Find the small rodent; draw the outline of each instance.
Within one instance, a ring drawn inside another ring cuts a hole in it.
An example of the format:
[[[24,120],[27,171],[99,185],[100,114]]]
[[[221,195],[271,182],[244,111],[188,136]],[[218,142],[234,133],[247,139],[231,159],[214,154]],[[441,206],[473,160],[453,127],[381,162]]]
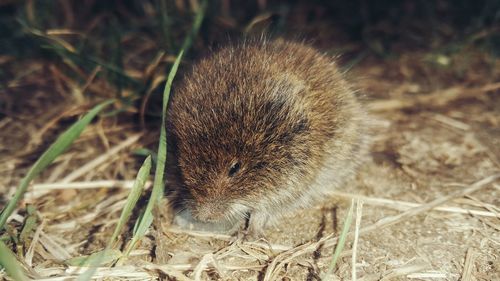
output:
[[[367,147],[365,121],[365,112],[350,86],[337,66],[334,59],[304,44],[281,39],[273,40],[248,40],[239,44],[224,47],[195,64],[175,89],[168,111],[168,130],[175,147],[173,153],[178,165],[178,199],[182,209],[187,210],[194,219],[203,222],[218,223],[228,221],[243,221],[249,217],[248,232],[258,232],[292,211],[319,202],[325,198],[325,191],[338,187],[353,175]]]

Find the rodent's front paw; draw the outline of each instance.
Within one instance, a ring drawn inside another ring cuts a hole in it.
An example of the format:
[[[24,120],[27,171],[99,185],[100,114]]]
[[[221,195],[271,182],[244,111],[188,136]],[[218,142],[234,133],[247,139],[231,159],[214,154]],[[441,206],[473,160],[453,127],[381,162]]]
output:
[[[241,237],[242,239],[247,241],[250,240],[254,240],[265,239],[264,230],[269,221],[269,215],[261,212],[254,211],[250,215],[246,223],[240,228],[236,234],[237,237]]]

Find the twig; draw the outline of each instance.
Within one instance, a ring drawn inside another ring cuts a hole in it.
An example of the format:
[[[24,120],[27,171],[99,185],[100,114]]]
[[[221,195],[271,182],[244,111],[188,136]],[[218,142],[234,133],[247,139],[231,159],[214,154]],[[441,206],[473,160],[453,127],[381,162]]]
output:
[[[423,206],[419,203],[408,202],[383,198],[369,197],[361,195],[342,192],[340,191],[330,191],[329,193],[330,195],[342,197],[351,199],[353,198],[363,200],[367,204],[378,206],[382,206],[399,210],[407,210],[414,207]],[[439,211],[455,213],[468,214],[489,217],[499,217],[494,212],[468,209],[457,207],[444,206],[440,206],[433,209]]]
[[[196,281],[201,281],[202,272],[207,268],[208,268],[208,264],[213,260],[213,254],[211,253],[207,254],[205,254],[201,259],[197,265],[194,270],[194,276]]]
[[[40,224],[37,228],[34,235],[30,245],[27,252],[25,256],[25,260],[26,264],[30,267],[32,267],[32,263],[34,255],[35,250],[35,246],[36,246],[40,239],[40,235],[43,230],[43,229],[45,226],[45,220],[42,220]]]
[[[72,189],[82,189],[105,188],[123,188],[128,189],[132,187],[134,182],[133,180],[98,180],[94,181],[70,182],[66,183],[62,182],[49,183],[33,184],[33,191],[51,190]],[[148,182],[150,184],[152,183]]]
[[[500,83],[494,83],[486,86],[475,88],[470,88],[454,87],[443,90],[439,90],[427,95],[418,95],[411,97],[406,97],[403,99],[395,99],[375,101],[370,103],[367,107],[373,112],[381,112],[393,110],[399,110],[411,108],[426,107],[432,107],[432,108],[445,106],[452,102],[460,99],[473,98],[478,98],[479,94],[500,89]]]
[[[429,266],[423,263],[416,263],[418,264],[404,266],[393,270],[387,275],[380,279],[380,281],[386,281],[393,280],[398,277],[406,276],[410,274],[415,273],[424,269],[428,267]]]
[[[40,233],[40,239],[39,239],[41,246],[42,244],[52,256],[58,261],[63,261],[68,259],[72,256],[66,251],[67,250],[55,242],[52,238],[42,231]]]
[[[469,248],[467,251],[466,258],[465,257],[464,267],[460,281],[468,281],[473,280],[472,277],[472,272],[476,255],[475,250],[474,252],[473,248]]]
[[[362,216],[363,201],[360,201],[359,198],[356,202],[356,217],[355,226],[354,239],[352,247],[352,281],[356,281],[357,280],[356,267],[356,263],[357,249],[359,234],[359,230],[361,222]]]

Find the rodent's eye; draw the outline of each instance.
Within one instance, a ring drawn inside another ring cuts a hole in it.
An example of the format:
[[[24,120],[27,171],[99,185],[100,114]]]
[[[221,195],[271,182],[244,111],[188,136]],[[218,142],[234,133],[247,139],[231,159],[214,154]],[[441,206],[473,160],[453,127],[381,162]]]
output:
[[[230,176],[234,176],[240,169],[241,164],[239,163],[241,162],[237,162],[233,163],[229,169],[228,175]]]

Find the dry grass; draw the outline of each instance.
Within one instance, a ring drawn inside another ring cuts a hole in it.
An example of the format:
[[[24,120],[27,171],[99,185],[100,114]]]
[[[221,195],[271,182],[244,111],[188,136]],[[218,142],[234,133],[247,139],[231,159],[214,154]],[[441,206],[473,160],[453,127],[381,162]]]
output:
[[[127,259],[105,263],[95,269],[94,279],[150,280],[155,278],[184,280],[319,280],[329,267],[351,199],[356,201],[353,227],[347,236],[346,244],[329,279],[340,280],[500,280],[500,116],[500,61],[474,46],[466,46],[459,53],[446,55],[450,63],[445,68],[427,60],[432,52],[404,50],[397,58],[387,60],[371,55],[353,67],[350,74],[365,95],[373,120],[373,149],[358,177],[340,190],[334,190],[323,205],[297,213],[266,232],[267,240],[241,241],[225,234],[198,232],[178,228],[170,223],[172,216],[166,207],[155,209],[155,221],[146,236],[142,238]],[[155,90],[166,78],[165,68],[175,57],[158,48],[154,40],[140,33],[133,33],[122,42],[143,42],[126,50],[123,68],[110,72],[145,82],[144,96],[135,95],[134,86],[122,84],[120,112],[102,117],[88,127],[70,149],[60,157],[31,184],[21,203],[9,219],[5,230],[0,231],[0,240],[11,249],[29,277],[38,280],[66,280],[76,278],[89,269],[69,264],[71,258],[97,253],[105,248],[116,226],[144,154],[141,149],[154,147],[158,140],[158,120],[147,116],[146,104],[154,103]],[[1,55],[0,67],[8,66],[14,75],[5,86],[13,94],[4,98],[6,106],[0,121],[0,204],[5,204],[30,166],[58,135],[99,100],[114,97],[119,84],[101,74],[111,70],[104,65],[83,66],[70,60],[62,64],[41,60],[20,61],[12,67],[13,57]],[[152,182],[147,182],[144,191],[114,250],[124,251],[134,232],[133,227],[151,192]],[[70,51],[75,49],[73,36],[79,33],[68,28],[47,30],[40,35]],[[318,45],[331,47],[335,33],[319,25],[310,32],[318,35]],[[263,13],[248,21],[247,30],[270,18],[269,14]],[[215,24],[229,29],[237,24],[228,17],[220,17]],[[193,0],[190,5],[182,4],[185,12],[198,2]],[[0,279],[7,279],[6,273],[0,270]],[[464,58],[471,67],[463,69]]]

